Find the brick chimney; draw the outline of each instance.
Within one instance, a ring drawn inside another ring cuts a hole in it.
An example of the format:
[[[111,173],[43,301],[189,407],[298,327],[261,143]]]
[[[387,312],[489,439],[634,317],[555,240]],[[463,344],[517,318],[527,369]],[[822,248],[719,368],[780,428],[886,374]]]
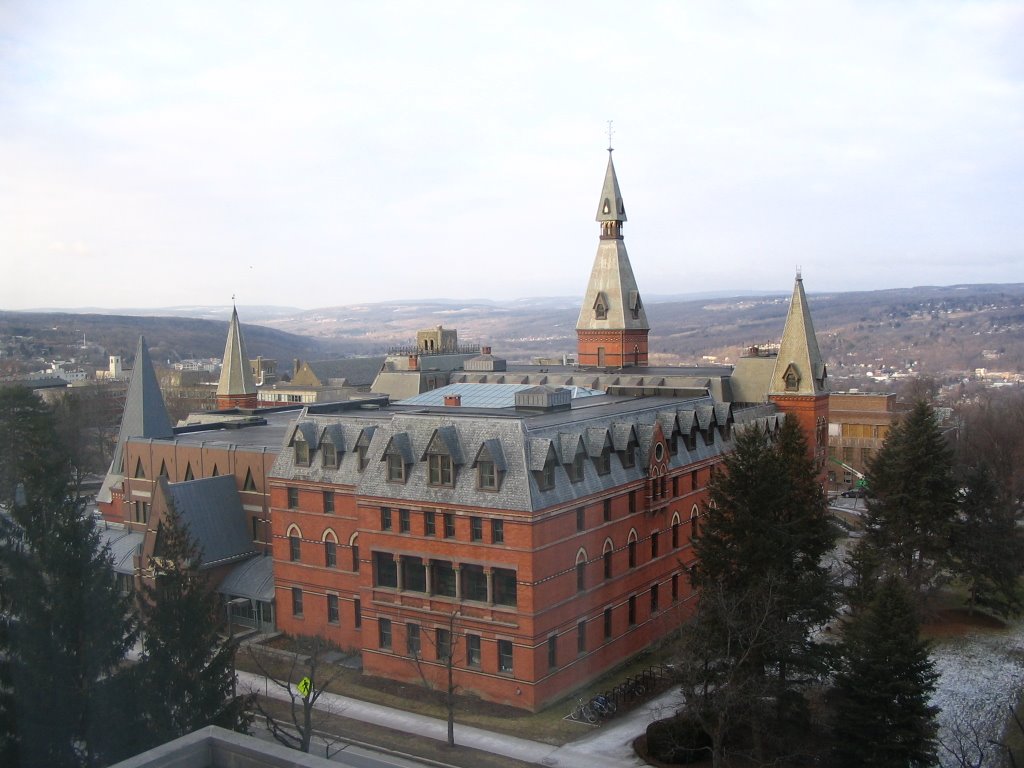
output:
[[[461,407],[461,395],[456,394],[454,395],[444,395],[444,405],[447,407]]]
[[[480,351],[482,355],[490,355],[491,353],[491,347],[489,346],[481,346],[481,350]]]

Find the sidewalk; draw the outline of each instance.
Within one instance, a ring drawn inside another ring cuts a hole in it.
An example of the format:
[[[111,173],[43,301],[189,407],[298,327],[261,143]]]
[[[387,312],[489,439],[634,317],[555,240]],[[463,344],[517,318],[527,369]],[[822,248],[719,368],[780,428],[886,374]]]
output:
[[[667,716],[678,706],[679,694],[673,689],[619,719],[613,719],[608,725],[596,728],[580,724],[587,731],[580,739],[559,747],[455,723],[455,739],[457,744],[523,761],[560,768],[638,768],[645,765],[633,752],[631,744],[634,738],[643,733],[651,720]],[[344,717],[439,741],[447,740],[447,726],[444,721],[331,693],[322,693],[316,707]],[[286,700],[285,692],[267,685],[264,677],[249,672],[238,671],[239,689]]]

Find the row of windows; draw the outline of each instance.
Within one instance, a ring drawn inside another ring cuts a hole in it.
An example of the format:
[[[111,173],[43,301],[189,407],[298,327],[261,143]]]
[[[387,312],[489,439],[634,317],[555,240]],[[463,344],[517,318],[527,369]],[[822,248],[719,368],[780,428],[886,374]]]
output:
[[[243,491],[258,491],[251,468],[247,468],[245,477],[242,488]],[[146,479],[146,473],[140,457],[137,459],[133,477],[136,479]],[[195,478],[190,462],[187,462],[186,469],[183,477],[183,481],[193,481]],[[161,464],[158,477],[169,478],[169,473],[165,460],[161,460]],[[217,465],[214,464],[210,477],[217,477],[220,473]]]
[[[428,454],[428,485],[435,487],[454,487],[457,469],[452,458],[445,454]],[[478,490],[496,491],[500,489],[501,474],[492,460],[478,459],[476,463],[476,486]],[[408,478],[408,467],[402,454],[395,451],[385,454],[386,470],[386,478],[389,483],[405,483]]]
[[[326,594],[326,612],[328,623],[335,625],[340,625],[340,603],[339,596],[335,594]],[[304,614],[305,595],[303,589],[299,587],[292,587],[291,591],[292,601],[292,615],[297,618],[302,618]],[[353,602],[353,628],[361,628],[361,601],[358,597]]]
[[[323,564],[329,568],[336,568],[338,543],[333,532],[329,530],[324,533],[323,546]],[[302,562],[302,542],[301,533],[297,526],[293,525],[289,529],[287,538],[289,547],[289,558],[291,562]],[[351,571],[358,572],[360,567],[358,539],[354,535],[349,545],[351,560]]]
[[[384,552],[373,552],[373,586],[444,597],[515,607],[517,600],[516,571],[503,568],[486,569],[482,566],[474,564],[458,564],[443,560],[426,560],[420,557],[393,554]]]
[[[427,510],[422,513],[422,535],[432,537],[438,535],[438,515],[432,510]],[[454,513],[446,512],[440,514],[441,530],[443,538],[454,538],[456,534]],[[504,520],[495,518],[489,521],[491,543],[500,544],[505,542]],[[380,527],[382,531],[395,531],[395,518],[394,509],[390,507],[380,507]],[[484,519],[478,516],[470,516],[470,541],[484,541]],[[397,509],[398,533],[411,533],[412,525],[412,512],[407,509]]]
[[[449,662],[454,651],[451,630],[437,627],[429,641],[433,648],[433,658],[440,662]],[[419,624],[410,621],[405,625],[406,633],[405,653],[414,658],[424,658],[423,647],[424,632]],[[468,668],[481,668],[481,635],[466,633],[463,637],[465,644],[465,663]],[[497,639],[498,672],[514,673],[513,645],[511,640]],[[392,619],[378,618],[378,647],[382,650],[394,650],[393,628]],[[547,662],[550,670],[558,669],[559,661],[559,635],[553,634],[547,640]],[[587,636],[588,622],[584,619],[576,623],[576,654],[587,653]],[[603,639],[607,641],[613,638],[613,608],[605,608],[602,615]],[[631,595],[627,601],[627,618],[629,628],[637,624],[637,595]],[[660,585],[656,584],[649,589],[650,614],[660,611]],[[680,595],[680,574],[673,574],[671,578],[671,594],[673,603],[678,602]]]

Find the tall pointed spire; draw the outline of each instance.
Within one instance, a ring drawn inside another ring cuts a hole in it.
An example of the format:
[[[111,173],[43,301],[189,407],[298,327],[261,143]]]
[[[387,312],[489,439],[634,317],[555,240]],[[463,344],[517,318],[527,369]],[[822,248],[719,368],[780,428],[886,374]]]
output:
[[[111,464],[97,497],[98,503],[110,503],[112,499],[112,490],[125,477],[123,464],[125,445],[129,438],[169,438],[173,436],[173,431],[144,338],[139,336],[136,354],[127,392],[119,433]]]
[[[233,305],[226,344],[222,362],[222,368],[217,391],[217,409],[240,408],[257,408],[257,392],[253,377],[238,318],[237,308]]]
[[[595,221],[601,225],[599,245],[576,327],[578,339],[578,362],[581,366],[614,367],[647,366],[649,324],[623,240],[622,225],[626,220],[626,214],[609,146],[609,157]]]
[[[817,395],[827,391],[827,372],[818,345],[800,271],[798,270],[781,343],[768,394],[789,395]]]

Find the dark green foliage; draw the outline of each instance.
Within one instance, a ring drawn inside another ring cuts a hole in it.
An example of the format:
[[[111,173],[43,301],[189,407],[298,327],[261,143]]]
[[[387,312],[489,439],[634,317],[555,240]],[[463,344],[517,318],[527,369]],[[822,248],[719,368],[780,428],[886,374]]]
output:
[[[756,744],[764,744],[763,737],[802,712],[800,689],[823,671],[821,648],[812,639],[813,633],[835,615],[836,591],[822,559],[834,543],[834,530],[828,521],[826,503],[802,432],[794,420],[787,420],[774,444],[752,429],[739,433],[734,450],[724,460],[722,470],[712,477],[706,521],[694,543],[699,565],[693,579],[702,596],[694,620],[682,628],[684,689],[690,704],[715,743],[716,760],[732,724],[742,719],[751,727]],[[773,700],[772,707],[754,705]]]
[[[698,721],[692,717],[679,716],[666,720],[656,721],[650,724],[646,731],[646,745],[649,756],[659,761],[671,764],[687,764],[707,760],[711,752],[711,740]]]
[[[244,714],[246,698],[235,696],[234,645],[218,637],[219,600],[200,570],[200,552],[172,506],[161,523],[156,582],[143,588],[140,604],[143,624],[143,656],[139,666],[142,689],[160,694],[142,697],[140,703],[148,736],[155,745],[211,724],[246,732],[248,721]]]
[[[929,657],[927,645],[919,639],[919,624],[914,600],[895,575],[881,581],[871,605],[856,616],[846,628],[841,648],[843,667],[836,680],[838,695],[834,726],[835,746],[834,763],[842,768],[873,766],[880,768],[902,768],[934,765],[936,750],[936,716],[939,710],[928,703],[938,676]]]
[[[904,579],[918,600],[925,600],[948,576],[952,562],[950,551],[951,534],[956,514],[956,484],[952,469],[952,451],[941,432],[927,403],[921,401],[890,431],[884,444],[871,462],[867,474],[871,495],[868,499],[867,537],[865,544],[876,549],[882,560]]]
[[[1006,498],[1004,488],[985,464],[969,468],[964,481],[959,517],[954,527],[953,552],[957,571],[969,588],[969,603],[972,610],[976,605],[1002,617],[1018,615],[1023,607],[1020,581],[1024,568],[1024,537],[1018,524],[1018,516],[1013,506]]]
[[[118,667],[135,637],[127,601],[117,593],[108,554],[101,548],[95,524],[69,488],[67,465],[59,446],[52,415],[35,396],[22,390],[0,390],[0,434],[4,440],[0,489],[5,503],[12,504],[0,541],[0,570],[2,574],[7,662],[11,691],[16,759],[21,766],[73,766],[98,764],[125,756],[108,737],[111,719],[109,689],[116,684]]]

